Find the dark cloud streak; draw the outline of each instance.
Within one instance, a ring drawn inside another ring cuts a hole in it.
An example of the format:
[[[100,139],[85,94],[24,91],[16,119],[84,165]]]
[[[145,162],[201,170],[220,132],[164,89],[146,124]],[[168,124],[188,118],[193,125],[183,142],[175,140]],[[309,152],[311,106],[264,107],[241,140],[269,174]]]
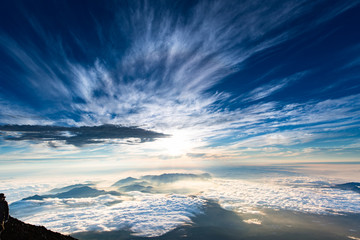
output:
[[[52,126],[30,125],[4,125],[0,127],[1,135],[4,135],[4,140],[15,141],[49,141],[52,147],[57,146],[52,143],[52,141],[65,141],[66,144],[70,144],[79,147],[89,144],[95,144],[104,143],[108,140],[125,139],[133,138],[138,139],[142,142],[146,142],[153,141],[158,138],[168,137],[169,136],[165,134],[143,129],[136,127],[127,127],[115,125],[88,126],[76,127]]]

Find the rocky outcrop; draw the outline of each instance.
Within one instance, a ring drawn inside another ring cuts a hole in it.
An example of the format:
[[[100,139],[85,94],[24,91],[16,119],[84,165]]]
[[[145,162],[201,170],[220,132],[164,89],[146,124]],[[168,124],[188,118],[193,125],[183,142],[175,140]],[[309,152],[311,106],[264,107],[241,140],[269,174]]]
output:
[[[70,236],[63,235],[59,233],[48,230],[42,226],[36,226],[29,224],[27,224],[15,218],[10,217],[9,221],[5,224],[5,231],[1,235],[1,240],[77,240]]]

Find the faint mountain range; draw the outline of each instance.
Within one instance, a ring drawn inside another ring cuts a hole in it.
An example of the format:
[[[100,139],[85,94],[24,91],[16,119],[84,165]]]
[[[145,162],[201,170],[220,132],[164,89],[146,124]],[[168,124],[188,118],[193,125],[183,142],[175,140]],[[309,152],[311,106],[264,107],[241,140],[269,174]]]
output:
[[[135,191],[143,192],[146,193],[150,193],[153,189],[154,188],[150,186],[142,185],[140,182],[139,184],[135,183],[136,184],[132,184],[120,187],[119,190],[126,192]]]
[[[333,186],[332,188],[335,188],[343,190],[348,190],[353,191],[359,193],[360,193],[360,183],[356,182],[348,182],[350,183],[338,184]]]
[[[179,181],[196,180],[207,180],[211,178],[211,175],[207,173],[201,174],[194,174],[176,173],[168,173],[170,174],[152,175],[147,175],[142,177],[142,179],[149,180],[153,182],[160,183],[171,183]]]
[[[123,185],[132,183],[138,181],[139,179],[131,177],[127,177],[129,178],[122,179],[113,184],[112,186],[123,186]]]
[[[121,186],[126,185],[132,183],[139,183],[139,181],[143,181],[144,184],[144,180],[156,183],[172,183],[177,181],[196,180],[207,180],[211,178],[211,175],[207,173],[201,174],[197,174],[177,173],[165,173],[167,174],[155,175],[145,175],[138,179],[136,178],[130,177],[123,179],[119,180],[111,186]]]
[[[188,181],[207,180],[211,178],[211,175],[207,173],[201,174],[176,173],[175,173],[165,173],[167,174],[155,175],[146,175],[139,178],[127,177],[129,178],[122,179],[113,184],[112,187],[116,187],[123,192],[138,191],[146,193],[154,192],[158,192],[157,185],[166,184],[172,183],[180,181]]]
[[[87,183],[89,184],[76,184],[67,186],[60,188],[55,188],[49,191],[49,193],[53,194],[66,192],[71,190],[75,188],[86,187],[91,187],[95,185],[91,183]]]
[[[46,198],[61,198],[59,199],[68,198],[79,198],[96,197],[102,195],[109,194],[118,196],[122,194],[121,193],[114,191],[108,191],[100,190],[86,186],[83,186],[79,187],[75,187],[68,191],[55,194],[43,195],[36,195],[22,199],[23,200],[42,200]],[[64,189],[69,189],[65,187]]]
[[[111,186],[116,187],[119,191],[123,192],[127,192],[136,191],[147,193],[154,192],[159,192],[158,186],[164,184],[172,183],[180,181],[188,181],[207,180],[211,178],[211,175],[207,173],[201,174],[179,173],[165,173],[167,174],[155,175],[148,175],[137,178],[129,177],[118,181]],[[97,197],[102,195],[109,194],[116,196],[123,195],[117,191],[109,191],[101,190],[94,188],[92,183],[85,184],[76,184],[50,190],[49,194],[39,195],[35,195],[21,199],[24,200],[42,200],[46,198],[57,198],[61,199],[70,198],[82,198]]]
[[[63,235],[59,233],[48,230],[42,226],[36,226],[29,224],[27,224],[15,218],[10,217],[8,222],[5,225],[5,231],[1,235],[1,240],[75,240],[77,239],[70,236]]]

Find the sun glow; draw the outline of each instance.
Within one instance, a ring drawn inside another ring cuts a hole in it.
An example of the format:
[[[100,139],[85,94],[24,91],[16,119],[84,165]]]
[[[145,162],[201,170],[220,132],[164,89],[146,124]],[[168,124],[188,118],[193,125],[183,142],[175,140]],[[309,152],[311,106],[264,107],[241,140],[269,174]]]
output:
[[[195,147],[196,143],[191,136],[191,133],[187,131],[177,131],[173,133],[172,133],[170,138],[160,139],[162,140],[158,142],[163,147],[164,153],[173,156],[177,156],[185,154],[191,151],[191,149]]]

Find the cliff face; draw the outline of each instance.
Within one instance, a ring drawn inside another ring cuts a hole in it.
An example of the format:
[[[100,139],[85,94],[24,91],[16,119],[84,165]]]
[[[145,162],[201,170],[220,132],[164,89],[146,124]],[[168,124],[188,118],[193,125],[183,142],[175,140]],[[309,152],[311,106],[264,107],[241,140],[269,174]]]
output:
[[[77,240],[70,236],[66,236],[59,233],[53,232],[49,230],[42,226],[36,226],[29,224],[27,224],[15,218],[10,217],[9,221],[5,225],[5,231],[1,235],[1,240]]]

